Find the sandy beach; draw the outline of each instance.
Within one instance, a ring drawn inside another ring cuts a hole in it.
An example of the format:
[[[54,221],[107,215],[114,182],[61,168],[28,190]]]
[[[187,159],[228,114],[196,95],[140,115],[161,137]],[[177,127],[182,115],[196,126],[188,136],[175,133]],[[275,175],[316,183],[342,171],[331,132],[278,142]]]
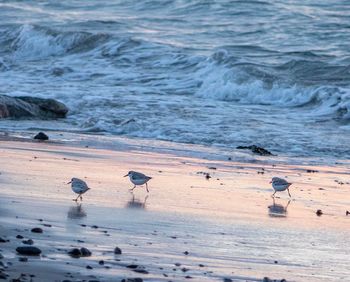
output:
[[[346,167],[341,165],[325,167],[263,164],[228,161],[213,161],[168,154],[142,151],[101,149],[72,146],[67,143],[48,143],[3,139],[0,143],[0,184],[1,188],[0,235],[4,242],[0,243],[1,261],[1,275],[8,280],[17,278],[24,281],[120,281],[137,277],[145,281],[260,281],[264,279],[294,281],[346,281],[350,275],[347,251],[349,247],[349,218],[346,214],[348,188]],[[137,187],[132,194],[129,190],[133,185],[124,176],[130,169],[144,172],[154,178],[149,182],[150,194],[142,187]],[[285,193],[279,193],[275,200],[271,199],[272,189],[268,181],[275,175],[286,177],[294,183],[291,189],[292,199]],[[85,180],[91,188],[77,205],[72,200],[75,196],[67,183],[74,176]],[[22,256],[15,251],[18,246],[28,246],[22,242],[30,239],[42,252],[40,256]],[[88,248],[92,256],[75,258],[67,253],[74,248]],[[32,228],[40,227],[43,233],[32,233]],[[122,249],[122,254],[114,254],[115,247]],[[318,209],[322,210],[323,216],[315,215]],[[210,179],[205,178],[206,173],[210,175]]]

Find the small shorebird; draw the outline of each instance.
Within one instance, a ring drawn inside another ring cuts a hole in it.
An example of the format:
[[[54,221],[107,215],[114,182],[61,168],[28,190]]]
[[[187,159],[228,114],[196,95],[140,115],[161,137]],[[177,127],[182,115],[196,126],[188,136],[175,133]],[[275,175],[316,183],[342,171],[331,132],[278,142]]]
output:
[[[290,197],[291,197],[291,195],[289,189],[289,187],[293,184],[286,181],[287,180],[277,177],[273,177],[271,182],[272,186],[275,191],[272,196],[273,198],[275,194],[275,193],[287,190]]]
[[[82,195],[90,189],[85,181],[82,180],[77,178],[72,178],[70,182],[66,183],[69,184],[71,184],[72,191],[77,194],[78,194],[78,196],[75,200],[74,198],[73,201],[77,201],[79,198],[79,196],[81,201],[82,199]]]
[[[137,186],[141,185],[146,184],[146,188],[147,192],[149,192],[148,188],[147,183],[152,177],[147,176],[141,173],[133,171],[129,171],[127,175],[123,176],[125,177],[129,176],[130,181],[134,184],[134,187],[130,190],[133,191],[136,187]]]

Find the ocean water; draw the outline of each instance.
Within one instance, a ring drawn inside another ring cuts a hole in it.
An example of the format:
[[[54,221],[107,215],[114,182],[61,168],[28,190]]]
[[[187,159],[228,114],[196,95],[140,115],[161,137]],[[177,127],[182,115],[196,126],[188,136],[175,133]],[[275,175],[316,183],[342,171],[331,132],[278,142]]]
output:
[[[107,0],[81,1],[71,0],[53,1],[0,1],[0,93],[12,96],[27,95],[59,99],[71,109],[66,120],[47,121],[19,120],[0,120],[0,130],[13,130],[19,132],[42,129],[96,135],[121,136],[151,140],[161,140],[214,147],[230,152],[240,145],[258,144],[278,154],[294,158],[309,157],[346,159],[350,157],[350,2],[345,0],[303,1],[256,0],[252,1],[167,0],[129,1]]]

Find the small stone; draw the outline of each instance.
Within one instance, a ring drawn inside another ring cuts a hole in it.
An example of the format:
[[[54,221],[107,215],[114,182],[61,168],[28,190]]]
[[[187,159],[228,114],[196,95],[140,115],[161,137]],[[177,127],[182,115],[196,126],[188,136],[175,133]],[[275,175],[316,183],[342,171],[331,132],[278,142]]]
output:
[[[34,136],[34,139],[39,140],[45,141],[50,139],[49,138],[45,133],[41,132],[38,133],[38,134]]]
[[[99,265],[104,265],[104,260],[101,260],[97,263],[99,263]]]
[[[229,278],[225,278],[224,277],[223,282],[233,282],[233,280]]]
[[[122,279],[121,282],[143,282],[143,279],[141,278],[125,278],[127,279]]]
[[[84,247],[80,249],[81,255],[81,256],[86,257],[91,256],[91,254],[92,254],[90,250]]]
[[[89,265],[88,266],[87,264],[86,269],[94,269]]]
[[[32,246],[20,246],[22,247],[17,247],[16,250],[19,254],[27,255],[36,256],[41,254],[41,250],[39,248]]]
[[[189,255],[189,252],[187,251],[184,252],[185,255]]]
[[[19,260],[21,262],[27,262],[28,260],[28,258],[24,257],[20,257]]]
[[[25,238],[21,235],[17,235],[16,238],[18,239],[22,239]]]
[[[29,240],[23,240],[22,243],[28,245],[33,245],[34,243],[35,242],[31,239],[27,239]]]
[[[114,252],[114,254],[119,254],[117,255],[122,254],[122,250],[118,247],[115,247]]]
[[[130,264],[132,265],[127,265],[126,267],[131,269],[135,269],[138,268],[138,265]]]
[[[143,269],[135,269],[132,271],[139,273],[145,274],[149,274],[149,272],[147,270]]]
[[[74,258],[78,258],[82,256],[81,250],[77,248],[73,248],[75,249],[72,249],[69,251],[68,252],[69,255]]]
[[[192,277],[188,275],[184,277],[187,279],[192,279]]]
[[[189,269],[184,267],[180,270],[182,270],[182,272],[186,272],[190,270]]]
[[[96,229],[98,229],[98,226],[96,225],[92,225],[91,228]]]
[[[350,213],[349,211],[346,211],[346,215],[347,217]]]
[[[31,228],[31,232],[36,233],[43,233],[43,230],[41,228],[37,227],[32,229]]]
[[[181,266],[181,263],[175,263],[175,266],[179,266],[177,267]]]
[[[5,243],[10,241],[5,239],[4,239],[0,237],[0,243]]]
[[[316,215],[319,216],[321,216],[323,214],[322,209],[321,211],[320,209],[316,211]]]

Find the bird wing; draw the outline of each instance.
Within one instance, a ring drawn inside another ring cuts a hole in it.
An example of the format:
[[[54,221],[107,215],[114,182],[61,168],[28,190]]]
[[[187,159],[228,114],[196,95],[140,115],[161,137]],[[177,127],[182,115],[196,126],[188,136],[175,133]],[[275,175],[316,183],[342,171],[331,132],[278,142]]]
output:
[[[275,184],[280,185],[286,185],[290,183],[284,179],[280,178],[277,178],[277,176],[274,182]]]
[[[141,173],[137,172],[133,172],[132,178],[136,180],[139,179],[144,179],[149,178],[149,177]]]

